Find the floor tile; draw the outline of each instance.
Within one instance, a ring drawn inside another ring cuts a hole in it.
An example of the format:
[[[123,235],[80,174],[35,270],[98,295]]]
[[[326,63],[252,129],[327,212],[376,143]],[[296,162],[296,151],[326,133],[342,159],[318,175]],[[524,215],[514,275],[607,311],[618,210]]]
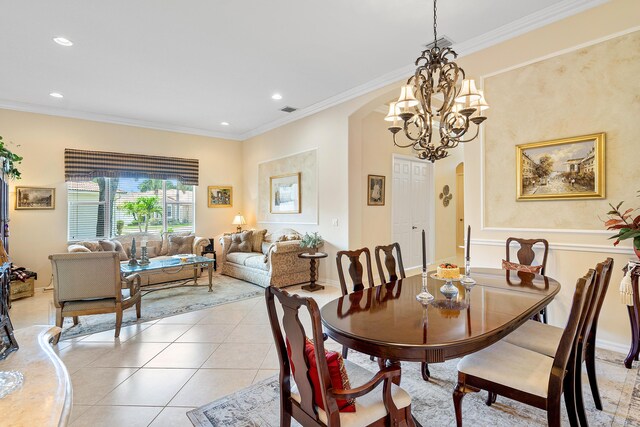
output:
[[[241,320],[240,324],[251,324],[264,325],[268,325],[269,323],[268,313],[265,305],[258,305],[251,311]]]
[[[58,355],[65,365],[70,374],[71,374],[78,370],[87,366],[94,361],[102,356],[106,353],[111,351],[119,346],[121,344],[115,343],[88,342],[86,343],[81,341],[72,343],[68,346],[60,350],[57,350]]]
[[[193,326],[177,339],[176,342],[199,342],[222,343],[233,330],[237,326],[234,324],[197,324]]]
[[[181,406],[198,407],[221,397],[237,391],[250,385],[258,370],[215,369],[200,369],[170,402],[168,406]]]
[[[95,427],[113,427],[117,426],[138,427],[146,427],[159,414],[162,409],[161,407],[145,407],[123,406],[92,406],[71,424],[72,427],[84,427],[88,426]]]
[[[98,358],[90,364],[94,367],[142,367],[169,345],[168,343],[132,343],[126,342]]]
[[[280,369],[280,364],[277,352],[275,345],[271,345],[269,350],[266,355],[262,363],[259,368],[262,369]]]
[[[242,319],[247,315],[248,311],[236,311],[223,309],[219,309],[215,311],[209,311],[206,317],[199,320],[198,324],[231,324],[235,325],[239,324]]]
[[[252,383],[256,383],[263,380],[279,374],[279,369],[260,369],[257,373]]]
[[[220,345],[206,361],[201,367],[205,368],[232,369],[259,369],[271,345],[267,344],[226,343]]]
[[[194,324],[209,314],[206,310],[196,310],[198,311],[189,312],[174,316],[170,316],[162,319],[156,323],[160,325],[165,324]]]
[[[152,422],[149,427],[191,427],[193,426],[186,414],[189,411],[196,408],[182,407],[165,407],[159,415]]]
[[[92,407],[89,405],[84,405],[76,404],[74,403],[72,407],[71,413],[69,419],[69,424],[71,424],[89,409]]]
[[[82,368],[71,375],[73,391],[73,401],[74,405],[94,405],[135,372],[138,368],[103,368],[87,367]]]
[[[193,369],[158,369],[142,368],[135,373],[116,388],[98,403],[100,405],[130,405],[153,406],[165,406],[191,377],[196,371]]]
[[[273,337],[270,325],[247,325],[239,324],[225,340],[225,342],[242,343],[264,343],[269,344],[273,343]]]
[[[154,324],[130,339],[130,342],[145,342],[168,343],[173,342],[188,330],[193,325],[187,324]]]
[[[102,332],[89,335],[82,339],[83,342],[124,342],[128,340],[136,335],[154,324],[156,322],[146,322],[143,323],[122,327],[118,338],[114,338],[114,330],[112,329]]]
[[[203,364],[212,354],[219,344],[207,343],[172,343],[145,365],[145,368],[200,368]]]

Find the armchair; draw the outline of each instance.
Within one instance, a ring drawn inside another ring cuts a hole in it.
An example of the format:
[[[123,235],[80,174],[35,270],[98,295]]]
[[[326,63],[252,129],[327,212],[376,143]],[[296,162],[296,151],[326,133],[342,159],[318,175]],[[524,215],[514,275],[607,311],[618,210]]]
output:
[[[62,329],[64,317],[73,317],[74,324],[78,324],[78,316],[85,315],[111,313],[116,313],[115,338],[119,336],[122,320],[123,310],[136,305],[136,317],[141,318],[141,296],[140,291],[141,277],[136,274],[127,277],[124,284],[121,278],[119,255],[115,252],[84,252],[80,253],[56,254],[50,256],[54,280],[54,304],[56,308],[56,325]]]

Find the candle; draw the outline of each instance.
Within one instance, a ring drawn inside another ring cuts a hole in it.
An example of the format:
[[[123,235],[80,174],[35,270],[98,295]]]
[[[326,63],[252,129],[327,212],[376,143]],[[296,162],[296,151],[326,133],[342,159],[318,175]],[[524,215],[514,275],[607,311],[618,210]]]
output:
[[[423,272],[426,272],[427,268],[426,263],[426,242],[425,231],[423,228],[422,233],[422,262]]]
[[[141,247],[147,247],[147,241],[145,240],[144,239],[141,243]]]
[[[471,228],[469,224],[467,232],[466,247],[466,260],[469,260],[470,258],[470,238]]]

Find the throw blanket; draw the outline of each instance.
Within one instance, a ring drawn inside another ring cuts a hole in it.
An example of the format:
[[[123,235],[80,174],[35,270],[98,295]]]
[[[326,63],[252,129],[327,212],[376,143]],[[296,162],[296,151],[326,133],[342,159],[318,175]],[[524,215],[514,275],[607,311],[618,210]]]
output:
[[[628,306],[633,306],[633,298],[632,275],[635,268],[640,268],[640,264],[633,261],[630,261],[628,264],[627,271],[620,284],[620,288],[621,302]]]

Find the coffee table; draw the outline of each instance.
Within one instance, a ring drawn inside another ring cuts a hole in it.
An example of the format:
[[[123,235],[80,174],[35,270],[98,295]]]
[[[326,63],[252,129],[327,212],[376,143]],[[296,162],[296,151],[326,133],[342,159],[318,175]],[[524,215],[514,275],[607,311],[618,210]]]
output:
[[[197,286],[198,273],[200,268],[206,267],[208,272],[208,282],[209,292],[212,292],[212,282],[213,268],[216,260],[201,256],[188,257],[184,261],[178,258],[167,258],[159,260],[151,260],[149,264],[145,265],[136,264],[132,266],[125,262],[121,263],[121,272],[124,277],[134,273],[141,274],[168,273],[177,273],[186,268],[193,268],[194,277],[193,275],[194,286]],[[162,289],[169,289],[177,286],[170,286],[172,287],[162,287]],[[186,285],[187,282],[178,286],[182,286]]]

